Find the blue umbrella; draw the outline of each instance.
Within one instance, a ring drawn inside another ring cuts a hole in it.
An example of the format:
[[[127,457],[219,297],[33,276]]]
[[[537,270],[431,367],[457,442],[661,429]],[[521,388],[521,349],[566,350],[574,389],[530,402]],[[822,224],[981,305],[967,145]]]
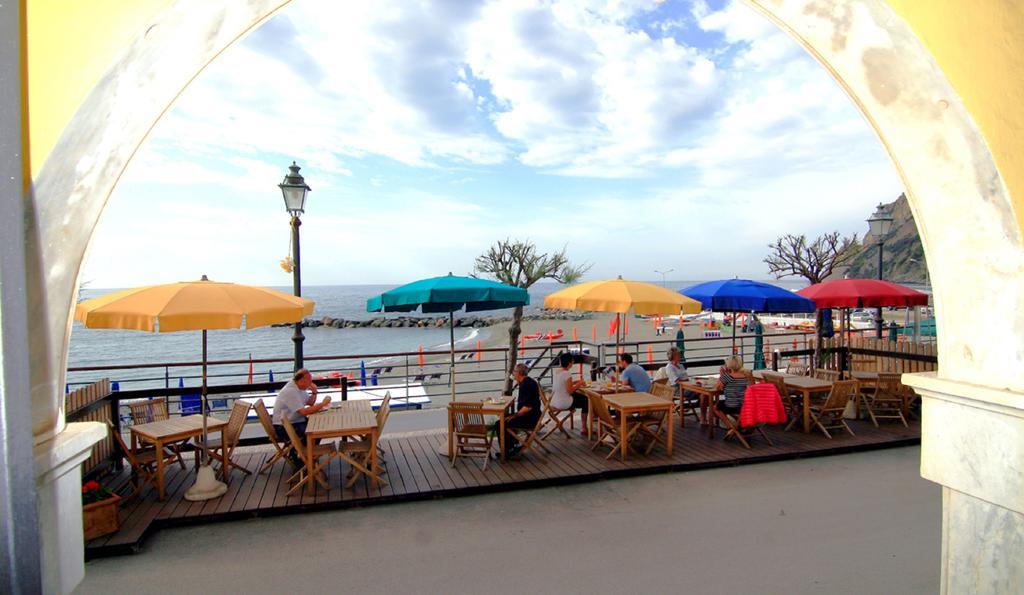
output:
[[[360,378],[361,386],[367,386],[367,378],[365,364],[362,359],[360,362]]]
[[[815,302],[788,290],[766,283],[749,280],[731,279],[706,282],[688,287],[679,292],[700,302],[705,309],[720,312],[814,312],[816,308]],[[735,349],[735,319],[733,325],[733,346]]]
[[[464,308],[468,312],[502,309],[529,305],[530,299],[526,289],[502,284],[494,281],[470,277],[453,276],[450,272],[447,276],[430,278],[413,282],[380,294],[367,301],[367,312],[410,312],[418,310],[424,313],[449,313],[450,333],[450,376],[453,401],[455,396],[454,371],[455,367],[454,346],[454,312]]]

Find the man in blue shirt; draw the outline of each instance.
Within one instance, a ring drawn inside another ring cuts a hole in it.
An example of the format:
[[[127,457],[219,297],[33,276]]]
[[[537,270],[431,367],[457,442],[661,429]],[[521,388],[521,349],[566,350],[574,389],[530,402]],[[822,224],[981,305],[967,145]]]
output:
[[[632,388],[637,392],[649,392],[652,384],[652,380],[645,370],[637,364],[633,363],[633,359],[631,355],[627,353],[619,354],[617,363],[618,367],[621,372],[621,378],[623,383]]]

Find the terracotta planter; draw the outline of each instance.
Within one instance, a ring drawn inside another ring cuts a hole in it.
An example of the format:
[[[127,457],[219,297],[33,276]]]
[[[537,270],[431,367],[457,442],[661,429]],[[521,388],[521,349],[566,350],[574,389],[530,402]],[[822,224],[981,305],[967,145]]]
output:
[[[119,505],[122,498],[113,494],[110,498],[83,506],[84,537],[86,541],[116,532],[119,528]]]

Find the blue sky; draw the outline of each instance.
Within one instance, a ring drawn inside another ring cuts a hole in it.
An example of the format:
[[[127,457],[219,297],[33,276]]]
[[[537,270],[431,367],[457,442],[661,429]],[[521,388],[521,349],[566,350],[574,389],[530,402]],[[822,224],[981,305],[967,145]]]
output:
[[[900,182],[872,130],[827,73],[782,32],[745,5],[735,2],[627,0],[334,2],[326,0],[296,0],[209,66],[158,124],[117,187],[95,237],[83,278],[93,287],[118,287],[199,278],[203,273],[220,280],[286,286],[291,278],[278,265],[289,252],[288,220],[277,186],[294,158],[312,188],[302,226],[303,278],[306,284],[397,283],[449,272],[468,273],[476,256],[504,237],[531,239],[543,250],[567,249],[571,259],[593,264],[589,277],[659,278],[653,270],[675,269],[670,278],[768,277],[763,261],[767,243],[782,233],[863,232],[874,204],[893,200],[901,191]]]

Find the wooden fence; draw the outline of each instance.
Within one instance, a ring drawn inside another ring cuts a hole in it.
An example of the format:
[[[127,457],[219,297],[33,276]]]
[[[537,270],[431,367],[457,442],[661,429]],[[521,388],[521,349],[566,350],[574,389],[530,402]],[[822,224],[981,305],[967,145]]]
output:
[[[907,373],[933,371],[937,369],[937,347],[935,343],[917,343],[909,341],[894,342],[883,339],[859,337],[850,337],[843,345],[851,350],[850,359],[850,369],[855,370]],[[835,338],[822,340],[822,347],[827,349],[840,347],[840,342]],[[861,350],[887,352],[893,355],[857,353]]]
[[[111,401],[107,399],[111,394],[111,383],[109,379],[104,379],[69,393],[65,396],[65,417],[67,422],[82,422],[91,421],[103,423],[113,422]],[[82,466],[83,478],[105,470],[114,457],[116,450],[112,436],[108,434],[106,438],[94,445],[90,458]]]

